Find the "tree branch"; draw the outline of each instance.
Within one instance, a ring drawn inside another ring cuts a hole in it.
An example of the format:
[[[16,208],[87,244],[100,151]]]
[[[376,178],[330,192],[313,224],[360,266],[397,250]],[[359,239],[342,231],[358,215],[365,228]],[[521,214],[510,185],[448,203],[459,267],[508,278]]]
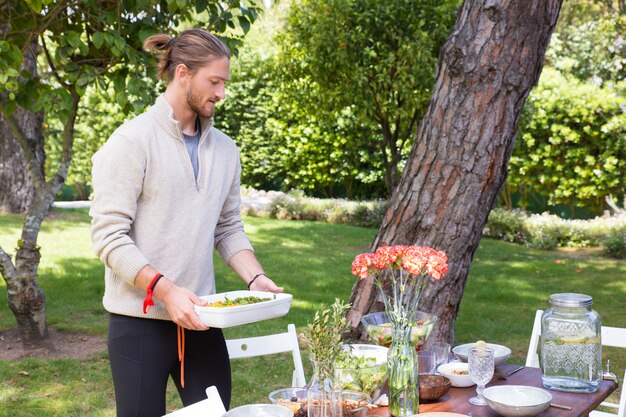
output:
[[[62,87],[63,86],[67,86],[63,81],[57,71],[51,56],[47,47],[46,41],[44,36],[41,36],[41,40],[42,44],[48,64],[50,67],[53,75]]]
[[[55,194],[66,179],[69,171],[72,157],[72,150],[74,138],[74,129],[81,97],[77,92],[75,87],[73,84],[68,87],[72,98],[72,103],[70,113],[68,118],[64,125],[61,161],[54,176],[49,180],[48,185]]]
[[[6,122],[14,136],[24,153],[25,161],[34,184],[37,186],[41,186],[45,183],[44,173],[39,168],[39,164],[35,154],[29,145],[27,140],[23,131],[15,119],[13,114],[9,115],[3,113]]]
[[[13,263],[10,256],[0,247],[0,274],[6,282],[8,287],[13,285],[14,278],[16,277],[17,272]]]

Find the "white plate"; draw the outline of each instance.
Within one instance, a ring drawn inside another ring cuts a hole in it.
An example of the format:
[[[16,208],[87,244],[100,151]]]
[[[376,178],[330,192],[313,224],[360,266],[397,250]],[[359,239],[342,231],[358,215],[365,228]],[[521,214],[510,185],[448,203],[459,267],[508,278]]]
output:
[[[505,362],[510,357],[511,353],[511,349],[505,346],[491,343],[487,343],[486,346],[494,351],[494,365],[497,366]],[[467,343],[454,347],[452,351],[456,357],[460,360],[464,362],[468,361],[469,352],[475,345],[475,343]]]
[[[293,417],[293,412],[288,408],[272,404],[251,404],[237,407],[227,412],[223,417]]]
[[[215,307],[208,307],[194,306],[195,311],[203,323],[209,327],[224,328],[242,325],[282,316],[286,315],[289,311],[292,299],[292,294],[240,290],[199,297],[211,303],[218,301],[222,301],[226,298],[233,299],[243,297],[253,296],[261,298],[269,298],[270,300],[252,304],[221,308]]]

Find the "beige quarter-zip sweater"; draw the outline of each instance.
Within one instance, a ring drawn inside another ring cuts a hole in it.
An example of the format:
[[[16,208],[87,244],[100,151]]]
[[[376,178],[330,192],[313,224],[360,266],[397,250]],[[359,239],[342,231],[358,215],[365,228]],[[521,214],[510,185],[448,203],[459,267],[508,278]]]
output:
[[[148,111],[125,123],[115,131],[106,143],[93,157],[92,183],[93,187],[93,200],[90,212],[92,219],[91,235],[94,250],[105,265],[105,290],[103,302],[106,311],[125,315],[170,320],[163,304],[158,300],[145,316],[142,310],[145,291],[134,285],[134,278],[145,265],[150,264],[176,284],[187,288],[199,296],[215,293],[213,254],[214,247],[226,262],[240,250],[253,249],[244,231],[240,215],[240,185],[239,180],[241,169],[237,147],[230,138],[212,126],[211,120],[201,119],[202,133],[198,148],[198,175],[196,180],[179,124],[173,117],[173,111],[163,95]]]

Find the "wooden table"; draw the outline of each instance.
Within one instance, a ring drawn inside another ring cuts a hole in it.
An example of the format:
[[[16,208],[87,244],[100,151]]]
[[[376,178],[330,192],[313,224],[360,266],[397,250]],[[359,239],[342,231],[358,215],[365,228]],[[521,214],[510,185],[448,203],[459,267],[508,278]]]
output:
[[[539,417],[580,417],[585,416],[594,409],[617,388],[617,384],[612,381],[603,380],[597,392],[589,394],[570,393],[548,390],[553,398],[552,403],[570,406],[573,410],[566,410],[550,407]],[[479,417],[496,417],[501,416],[488,406],[475,406],[467,402],[469,398],[476,395],[476,386],[465,388],[458,388],[452,387],[448,393],[437,401],[420,404],[419,413],[432,412],[451,412]],[[506,380],[492,380],[486,387],[498,385],[523,385],[543,388],[541,380],[541,369],[527,367],[512,375]],[[369,411],[367,416],[390,417],[388,407],[380,407]]]

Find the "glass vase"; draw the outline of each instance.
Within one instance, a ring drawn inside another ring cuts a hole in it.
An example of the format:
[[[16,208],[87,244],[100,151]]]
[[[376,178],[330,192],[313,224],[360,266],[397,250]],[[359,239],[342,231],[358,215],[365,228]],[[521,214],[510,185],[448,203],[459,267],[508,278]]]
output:
[[[332,362],[318,361],[311,360],[313,368],[313,375],[307,393],[307,412],[308,417],[342,417],[343,406],[342,401],[342,391],[334,376],[334,366]]]
[[[410,416],[418,413],[419,403],[418,364],[415,350],[411,344],[411,327],[400,327],[394,326],[392,329],[392,343],[388,351],[388,392],[389,412],[393,417]]]

